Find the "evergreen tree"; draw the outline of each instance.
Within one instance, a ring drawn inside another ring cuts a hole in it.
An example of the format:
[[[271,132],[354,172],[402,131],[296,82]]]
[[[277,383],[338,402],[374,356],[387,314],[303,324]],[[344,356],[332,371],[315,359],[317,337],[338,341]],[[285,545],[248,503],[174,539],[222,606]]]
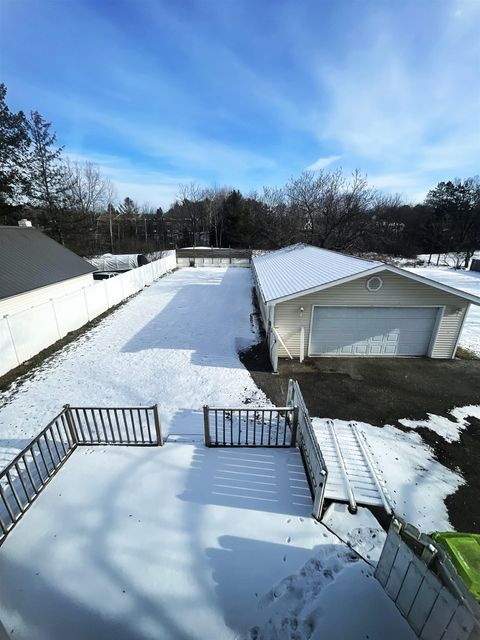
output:
[[[45,230],[60,243],[65,244],[65,230],[64,209],[65,183],[64,175],[60,161],[63,147],[56,147],[56,134],[50,131],[51,123],[46,122],[37,111],[32,111],[27,124],[28,130],[31,140],[31,148],[29,156],[29,162],[31,174],[31,181],[30,192],[32,204],[40,208],[43,214]]]
[[[15,113],[11,112],[6,102],[7,90],[5,84],[0,84],[0,206],[3,212],[7,212],[15,206],[21,204],[29,190],[29,183],[27,155],[30,142],[25,115],[22,111]]]
[[[243,198],[239,190],[233,190],[226,198],[223,203],[222,212],[223,216],[223,243],[225,247],[239,247],[242,243],[239,233],[242,222],[243,212]]]
[[[439,234],[439,250],[445,252],[463,253],[466,267],[471,257],[480,244],[480,182],[479,177],[462,180],[457,179],[453,181],[441,182],[428,193],[425,202],[430,207],[433,223],[440,228]]]
[[[126,197],[123,202],[119,205],[118,210],[119,214],[127,216],[134,216],[139,214],[139,209],[135,202],[129,197]]]

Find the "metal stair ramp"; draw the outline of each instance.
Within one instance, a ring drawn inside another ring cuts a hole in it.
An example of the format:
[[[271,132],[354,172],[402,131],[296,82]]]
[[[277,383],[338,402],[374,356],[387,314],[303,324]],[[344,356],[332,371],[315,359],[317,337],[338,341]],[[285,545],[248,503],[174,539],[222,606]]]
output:
[[[332,420],[326,420],[315,426],[314,430],[328,470],[328,474],[325,491],[325,498],[333,501],[348,503],[350,512],[357,512],[357,505],[382,507],[388,514],[392,513],[390,502],[381,473],[375,463],[368,443],[364,435],[354,422],[337,424]]]

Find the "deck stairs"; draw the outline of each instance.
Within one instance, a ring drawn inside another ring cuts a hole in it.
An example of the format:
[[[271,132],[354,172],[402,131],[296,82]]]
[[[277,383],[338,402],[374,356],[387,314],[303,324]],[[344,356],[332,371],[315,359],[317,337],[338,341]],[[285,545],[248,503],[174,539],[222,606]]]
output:
[[[382,475],[375,462],[371,448],[364,434],[354,422],[346,423],[327,420],[315,421],[314,431],[325,461],[328,470],[328,474],[325,491],[325,500],[348,503],[350,512],[356,512],[358,505],[383,508],[387,514],[392,514],[391,500],[388,495]]]

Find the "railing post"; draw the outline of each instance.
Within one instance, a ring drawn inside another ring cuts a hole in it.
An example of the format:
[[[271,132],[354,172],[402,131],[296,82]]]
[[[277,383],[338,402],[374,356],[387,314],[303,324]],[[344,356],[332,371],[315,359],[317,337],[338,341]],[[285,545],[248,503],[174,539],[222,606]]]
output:
[[[158,446],[163,446],[163,438],[161,429],[160,414],[159,405],[155,404],[153,408],[154,412],[154,421],[156,434],[157,438],[157,442]]]
[[[296,446],[297,437],[298,421],[299,412],[299,408],[300,407],[296,406],[293,409],[293,423],[291,429],[291,446],[294,447]]]
[[[70,433],[74,444],[78,446],[79,440],[77,430],[74,422],[69,404],[65,404],[64,407],[65,414]]]
[[[210,436],[209,414],[209,409],[208,405],[204,405],[203,409],[204,417],[204,428],[205,444],[207,447],[211,447]]]

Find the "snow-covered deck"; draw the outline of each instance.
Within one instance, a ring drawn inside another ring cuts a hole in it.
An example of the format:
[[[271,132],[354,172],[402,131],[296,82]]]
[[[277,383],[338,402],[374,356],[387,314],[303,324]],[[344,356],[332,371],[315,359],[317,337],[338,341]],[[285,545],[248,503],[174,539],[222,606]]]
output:
[[[312,605],[311,637],[343,637],[412,638],[411,631],[372,575],[371,566],[356,560],[346,546],[310,516],[312,504],[298,450],[240,450],[206,449],[201,443],[169,442],[162,448],[84,448],[77,450],[0,548],[0,618],[12,637],[27,640],[104,640],[233,638],[268,619],[287,620],[287,625],[296,625],[291,597]],[[314,607],[324,586],[329,607]],[[285,579],[307,565],[308,573]],[[301,594],[315,583],[317,592]],[[309,559],[319,553],[318,563]]]

